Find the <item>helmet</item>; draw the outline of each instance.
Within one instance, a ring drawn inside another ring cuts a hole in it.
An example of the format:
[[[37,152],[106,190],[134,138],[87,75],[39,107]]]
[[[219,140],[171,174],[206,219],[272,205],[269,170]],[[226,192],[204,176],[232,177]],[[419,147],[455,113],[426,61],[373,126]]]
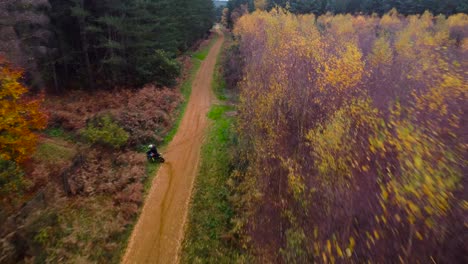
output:
[[[151,143],[148,147],[148,149],[150,149],[154,147],[153,143],[152,145]]]

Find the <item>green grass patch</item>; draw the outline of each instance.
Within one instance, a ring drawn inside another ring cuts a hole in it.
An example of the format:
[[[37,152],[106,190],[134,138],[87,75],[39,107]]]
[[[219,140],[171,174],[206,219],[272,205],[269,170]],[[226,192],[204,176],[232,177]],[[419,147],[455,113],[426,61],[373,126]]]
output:
[[[89,142],[93,144],[97,143],[103,145],[114,148],[119,148],[125,145],[129,137],[129,134],[113,120],[111,116],[107,115],[95,119],[88,123],[87,127],[81,131],[81,135]]]
[[[50,127],[45,130],[44,129],[44,134],[52,138],[60,138],[69,141],[76,141],[76,137],[73,133],[66,131],[61,127]]]
[[[146,169],[146,174],[148,178],[143,182],[145,196],[149,191],[151,187],[152,183],[152,182],[160,165],[159,163],[147,162]]]
[[[197,59],[202,61],[203,60],[205,59],[209,52],[209,49],[203,49],[193,54],[192,56]]]
[[[212,47],[218,38],[218,35],[215,34],[213,38],[210,41],[208,45],[200,49],[192,54],[192,57],[197,59],[201,61],[203,61],[207,56]]]
[[[218,120],[222,118],[225,113],[225,112],[230,111],[235,109],[235,107],[234,106],[224,105],[213,105],[209,113],[208,114],[208,118],[212,119],[213,120]]]
[[[212,83],[212,88],[218,100],[224,101],[227,100],[226,91],[226,83],[222,75],[221,55],[222,57],[224,52],[220,52],[217,57],[217,61],[215,67]],[[225,43],[223,43],[224,47]]]
[[[63,138],[65,135],[65,131],[60,127],[52,127],[47,129],[43,132],[47,135],[53,137],[58,137]]]
[[[57,162],[67,160],[71,160],[77,152],[68,146],[64,145],[59,142],[51,140],[48,140],[43,143],[38,145],[35,154],[33,155],[34,159],[41,161],[50,162]]]

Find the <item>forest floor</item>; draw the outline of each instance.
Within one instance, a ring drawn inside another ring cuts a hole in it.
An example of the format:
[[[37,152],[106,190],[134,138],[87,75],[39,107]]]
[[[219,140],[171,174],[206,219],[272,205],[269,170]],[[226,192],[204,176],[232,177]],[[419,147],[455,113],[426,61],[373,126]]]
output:
[[[207,115],[214,97],[211,86],[216,61],[224,39],[222,33],[218,30],[219,37],[205,58],[193,83],[191,96],[177,133],[162,154],[166,160],[157,173],[147,197],[139,219],[134,229],[122,262],[127,263],[177,263],[184,233],[184,229],[194,180],[197,174],[201,147],[205,136],[208,123]]]

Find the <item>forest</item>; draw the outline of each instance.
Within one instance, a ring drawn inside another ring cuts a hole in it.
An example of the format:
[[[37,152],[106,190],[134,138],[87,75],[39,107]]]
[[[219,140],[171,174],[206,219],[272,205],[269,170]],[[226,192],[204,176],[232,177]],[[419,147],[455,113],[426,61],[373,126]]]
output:
[[[32,88],[47,88],[52,91],[61,92],[74,88],[93,90],[111,88],[117,86],[130,86],[137,87],[152,82],[161,86],[173,86],[180,72],[180,65],[175,58],[205,36],[214,21],[214,7],[211,0],[153,0],[149,1],[139,0],[106,0],[102,1],[82,0],[5,0],[0,3],[1,40],[0,51],[4,53],[8,59],[26,70],[26,79]]]
[[[149,193],[161,194],[162,204],[148,204],[149,212],[162,212],[157,220],[171,230],[172,219],[163,219],[163,212],[189,206],[181,214],[181,240],[175,250],[182,263],[466,263],[467,168],[468,0],[231,0],[216,9],[211,0],[0,0],[0,223],[0,263],[120,263]],[[197,99],[181,137],[179,153],[189,154],[199,172],[191,184],[173,187],[172,173],[179,170],[178,179],[185,179],[187,168],[148,162],[145,153],[149,144],[169,149],[191,97]],[[155,184],[159,170],[168,173],[164,194]],[[171,204],[176,189],[185,193],[190,201]],[[139,233],[158,236],[165,243],[165,234],[145,229]],[[193,133],[186,127],[203,130],[206,124],[207,133]],[[205,98],[191,88],[203,89]],[[224,27],[213,25],[217,18]],[[221,54],[210,53],[212,46]]]
[[[236,18],[233,31],[236,44],[232,46],[225,70],[226,81],[239,89],[239,113],[236,129],[239,136],[234,168],[230,179],[234,194],[230,197],[235,213],[232,229],[249,253],[262,263],[463,263],[466,258],[466,167],[467,95],[468,15],[461,13],[448,16],[427,11],[420,14],[406,16],[394,9],[382,15],[349,14],[297,15],[277,6],[269,11],[259,10]],[[392,1],[398,3],[412,1]]]
[[[316,15],[324,14],[330,12],[335,14],[340,13],[356,13],[369,14],[376,13],[381,15],[395,8],[402,14],[421,14],[426,10],[436,14],[441,13],[447,15],[457,13],[466,13],[468,10],[468,2],[465,0],[446,0],[442,1],[436,0],[230,0],[227,6],[231,12],[242,5],[246,5],[251,12],[257,8],[264,10],[270,10],[275,7],[287,8],[291,12],[297,14],[303,14],[312,13]]]
[[[212,0],[99,0],[1,0],[0,5],[0,222],[0,263],[119,263],[158,165],[147,162],[145,154],[148,144],[165,145],[172,139],[191,93],[191,83],[210,46],[212,38],[211,29],[215,20],[214,8]]]
[[[228,13],[226,17],[228,26],[232,27],[234,22],[243,14],[247,12],[251,12],[256,9],[265,10],[270,10],[276,7],[281,7],[286,9],[290,12],[296,14],[310,14],[321,15],[329,12],[335,14],[365,14],[369,15],[374,13],[380,15],[388,12],[394,8],[403,15],[418,14],[422,14],[427,10],[434,14],[441,14],[448,15],[458,13],[468,13],[468,1],[464,0],[446,0],[442,1],[436,0],[230,0],[227,5]]]

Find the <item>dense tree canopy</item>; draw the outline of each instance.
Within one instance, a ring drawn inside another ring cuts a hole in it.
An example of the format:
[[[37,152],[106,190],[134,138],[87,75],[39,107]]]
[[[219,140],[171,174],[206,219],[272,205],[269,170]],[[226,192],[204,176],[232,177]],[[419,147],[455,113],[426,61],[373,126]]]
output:
[[[91,1],[78,0],[68,1],[51,0],[52,6],[52,21],[58,40],[63,46],[58,47],[56,67],[65,74],[69,67],[82,76],[86,76],[90,86],[98,80],[105,80],[113,84],[123,84],[128,83],[140,85],[156,79],[160,85],[169,85],[173,82],[179,71],[177,63],[173,59],[180,51],[184,51],[198,39],[203,36],[212,25],[213,19],[213,6],[211,0],[197,0],[193,1],[181,0],[170,1],[166,0],[138,1],[121,0]]]
[[[403,14],[421,14],[427,10],[435,14],[441,13],[447,15],[461,12],[464,13],[468,12],[468,0],[446,0],[442,1],[438,0],[260,0],[230,0],[228,6],[232,11],[238,8],[242,5],[248,5],[250,9],[254,8],[256,2],[267,2],[268,10],[276,6],[287,8],[293,13],[303,14],[307,13],[322,14],[327,12],[338,13],[363,13],[368,14],[375,13],[382,14],[394,8]]]
[[[262,263],[456,263],[466,255],[464,235],[466,207],[466,139],[467,73],[468,15],[435,16],[428,12],[418,15],[402,16],[393,10],[382,17],[344,14],[306,15],[296,16],[283,9],[274,9],[270,12],[258,11],[238,18],[233,31],[238,43],[230,51],[237,60],[227,60],[227,81],[235,80],[240,93],[237,120],[239,159],[231,177],[236,189],[236,196],[232,196],[236,208],[235,229],[242,229],[237,233]]]
[[[9,39],[17,39],[18,41],[9,46],[0,45],[0,52],[4,51],[12,61],[18,61],[20,66],[26,66],[24,62],[15,58],[20,54],[24,57],[34,58],[33,64],[37,66],[26,68],[28,74],[41,71],[42,80],[33,84],[43,86],[44,80],[58,90],[64,87],[86,87],[92,89],[96,87],[111,87],[117,85],[139,85],[154,81],[160,85],[171,85],[179,72],[179,67],[175,60],[176,56],[192,45],[210,29],[214,20],[214,9],[212,0],[50,0],[18,1],[6,0],[0,7],[2,25],[0,29],[3,34],[13,32]],[[18,54],[10,54],[11,46],[22,47]],[[9,27],[13,30],[6,31]]]

